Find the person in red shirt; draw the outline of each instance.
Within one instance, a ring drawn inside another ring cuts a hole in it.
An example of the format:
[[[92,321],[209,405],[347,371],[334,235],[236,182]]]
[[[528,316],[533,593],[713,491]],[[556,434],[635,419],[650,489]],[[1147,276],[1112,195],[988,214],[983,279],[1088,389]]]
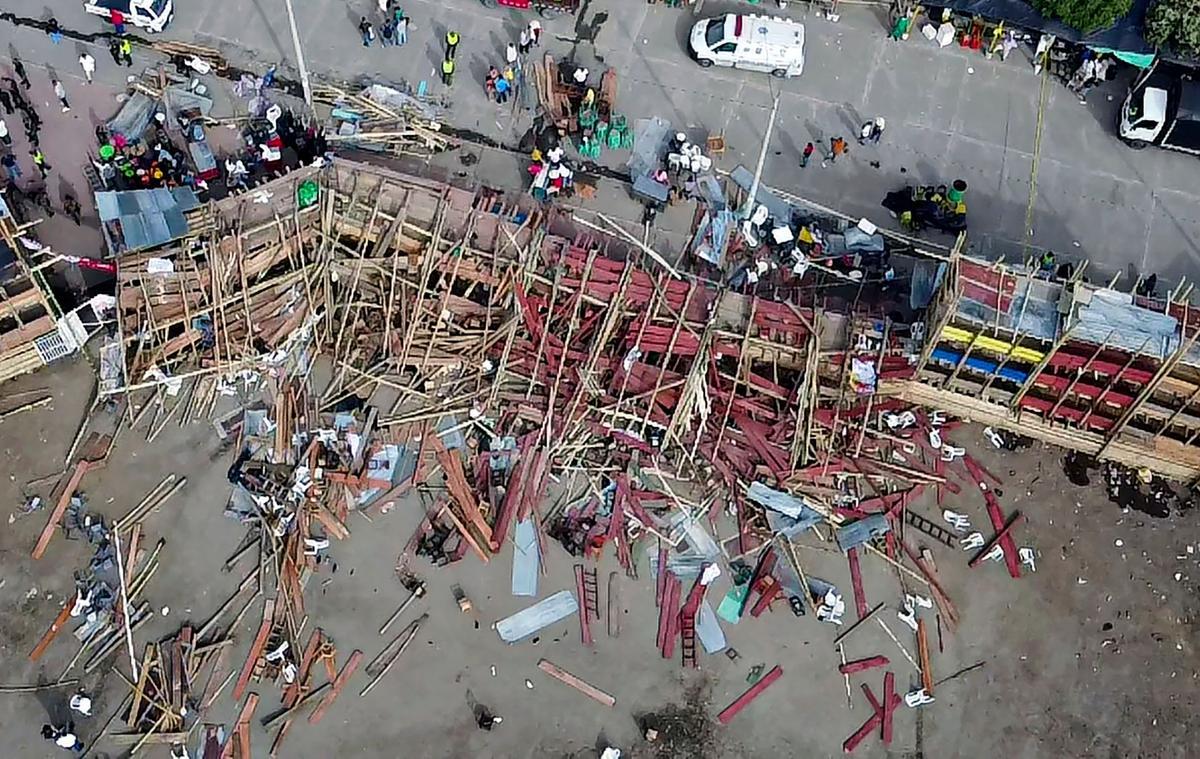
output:
[[[117,35],[125,35],[125,19],[123,14],[117,9],[110,9],[110,21],[114,26],[114,30]]]

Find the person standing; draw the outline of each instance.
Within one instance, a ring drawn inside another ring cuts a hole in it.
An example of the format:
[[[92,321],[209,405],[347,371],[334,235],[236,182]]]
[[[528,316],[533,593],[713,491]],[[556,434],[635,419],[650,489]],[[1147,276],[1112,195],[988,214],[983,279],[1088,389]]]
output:
[[[119,48],[121,59],[125,66],[132,67],[133,65],[132,54],[132,45],[128,38],[122,38],[120,42]]]
[[[859,144],[863,145],[869,142],[877,144],[881,136],[885,125],[885,120],[881,117],[865,122],[860,129],[858,140]]]
[[[494,82],[494,86],[496,94],[496,102],[502,104],[507,102],[508,96],[511,86],[507,79],[500,77]]]
[[[515,65],[518,59],[518,51],[517,46],[510,42],[507,44],[505,54],[506,61],[510,67],[511,66]]]
[[[90,84],[93,82],[93,77],[96,67],[96,62],[93,56],[84,51],[79,58],[79,62],[84,72],[87,83]]]
[[[115,64],[119,66],[122,64],[121,47],[120,41],[116,38],[110,38],[108,49]]]
[[[542,31],[542,26],[538,20],[534,19],[529,22],[527,26],[530,36],[532,44],[536,46],[540,46],[540,39]]]
[[[836,161],[837,158],[845,153],[846,149],[846,145],[845,141],[841,136],[831,138],[830,143],[830,151],[828,159],[831,163]]]
[[[54,44],[59,44],[63,38],[62,30],[56,18],[52,16],[47,22],[47,32]]]
[[[403,12],[398,10],[394,21],[395,29],[395,38],[397,46],[402,46],[406,44],[408,31],[408,18],[401,13]]]
[[[53,742],[59,747],[79,755],[83,753],[85,746],[74,733],[74,728],[73,723],[68,723],[67,727],[57,728],[45,723],[42,728],[42,735],[45,739]]]
[[[380,34],[381,46],[386,47],[394,45],[394,35],[395,31],[394,22],[391,18],[387,18],[380,26]]]
[[[11,115],[14,111],[12,94],[6,88],[0,87],[0,105],[2,105],[7,115]]]
[[[53,82],[54,91],[62,106],[62,110],[64,113],[70,111],[70,106],[66,96],[66,91],[64,86],[59,80],[55,79]]]
[[[113,25],[115,34],[122,37],[125,33],[125,18],[122,12],[114,8],[110,10],[109,19]]]
[[[31,85],[27,75],[25,67],[22,61],[18,58],[14,58],[13,63],[13,68],[24,89],[30,89]]]
[[[529,29],[525,28],[520,32],[519,39],[519,52],[523,55],[527,55],[529,52],[532,45],[532,38]]]
[[[455,57],[460,38],[459,33],[453,30],[449,30],[446,34],[446,49],[445,56],[446,60],[452,61]]]
[[[443,84],[448,87],[453,85],[453,77],[455,69],[455,61],[451,58],[447,58],[442,62],[441,69]]]
[[[6,123],[4,119],[0,119],[0,143],[11,149],[12,142],[12,138]]]
[[[92,700],[81,690],[70,697],[69,704],[69,708],[73,711],[75,711],[86,717],[91,717]],[[64,208],[70,217],[74,219],[77,225],[80,223],[79,218],[79,205],[73,196],[67,194],[64,198]],[[76,209],[73,215],[69,208],[72,203]]]
[[[14,182],[23,175],[15,156],[11,153],[5,153],[0,159],[0,163],[3,167],[9,180]]]
[[[47,178],[49,170],[53,167],[47,163],[45,156],[40,147],[35,145],[33,150],[29,152],[33,157],[33,161],[36,167],[39,171],[43,179]]]
[[[364,47],[370,47],[372,41],[374,37],[374,30],[371,24],[365,16],[362,16],[358,27]]]
[[[803,168],[807,166],[810,159],[815,150],[814,144],[809,140],[803,150],[800,162],[800,167]]]
[[[485,80],[485,91],[490,99],[495,93],[495,86],[500,77],[500,71],[493,65],[490,67]]]

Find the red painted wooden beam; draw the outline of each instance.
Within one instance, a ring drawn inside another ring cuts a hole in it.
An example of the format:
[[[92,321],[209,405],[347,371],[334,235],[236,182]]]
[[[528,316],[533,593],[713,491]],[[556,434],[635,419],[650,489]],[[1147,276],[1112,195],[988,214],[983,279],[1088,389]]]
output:
[[[781,666],[777,665],[718,714],[718,720],[723,724],[728,724],[743,709],[759,696],[763,691],[782,676],[783,672]]]
[[[885,745],[890,745],[893,735],[893,713],[898,703],[898,697],[894,690],[894,673],[888,670],[885,674],[883,695],[884,699],[882,719],[882,741]]]
[[[860,563],[856,548],[850,548],[847,552],[852,585],[857,616],[858,620],[864,618],[868,611],[868,605],[863,586]]]
[[[984,559],[1004,538],[1008,536],[1013,529],[1024,521],[1024,516],[1019,512],[1015,512],[1003,529],[994,536],[983,548],[978,554],[969,561],[969,566],[973,568],[979,565]]]
[[[890,662],[887,656],[879,655],[851,661],[839,666],[839,673],[848,675],[878,667],[889,665]]]
[[[863,683],[862,688],[872,706],[873,714],[860,726],[858,730],[844,741],[843,746],[844,753],[851,753],[873,732],[881,725],[883,717],[883,708],[872,692],[867,684]],[[901,697],[897,694],[893,694],[893,700],[889,702],[894,709],[901,703]]]

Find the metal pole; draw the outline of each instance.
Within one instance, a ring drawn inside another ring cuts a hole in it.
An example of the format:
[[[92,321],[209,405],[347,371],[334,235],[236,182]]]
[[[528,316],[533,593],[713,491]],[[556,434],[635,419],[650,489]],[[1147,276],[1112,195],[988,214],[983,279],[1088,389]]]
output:
[[[774,98],[773,104],[757,163],[754,176],[747,200],[741,214],[742,218],[749,218],[755,206],[755,199],[760,185],[761,177],[770,140],[775,122],[780,99],[777,93]]]
[[[307,68],[304,61],[293,8],[292,0],[285,0],[288,15],[291,34],[300,75],[305,102],[311,112],[315,113],[311,87]]]
[[[118,531],[113,529],[112,536],[115,549],[123,611],[124,630],[133,681],[137,681],[139,677],[138,669],[134,651],[130,621],[130,616],[133,611],[129,603],[125,578],[121,544]],[[130,556],[131,565],[135,557]]]

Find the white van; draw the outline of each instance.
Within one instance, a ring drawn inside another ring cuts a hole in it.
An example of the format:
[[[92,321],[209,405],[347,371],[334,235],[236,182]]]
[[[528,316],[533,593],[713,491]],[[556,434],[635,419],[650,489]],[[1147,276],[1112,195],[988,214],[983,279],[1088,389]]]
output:
[[[112,10],[117,10],[123,15],[127,24],[154,33],[161,33],[173,18],[173,0],[83,0],[84,10],[91,14],[108,18]]]
[[[689,38],[689,53],[703,68],[714,65],[768,72],[777,77],[793,77],[801,75],[804,67],[804,25],[787,19],[755,15],[726,14],[695,23]]]

